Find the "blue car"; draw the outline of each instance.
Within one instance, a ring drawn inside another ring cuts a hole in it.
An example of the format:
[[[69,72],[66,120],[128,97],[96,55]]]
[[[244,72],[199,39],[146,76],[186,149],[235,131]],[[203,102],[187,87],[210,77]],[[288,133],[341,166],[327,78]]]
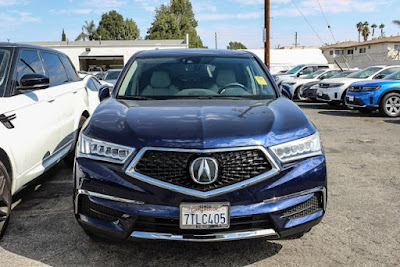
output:
[[[393,117],[400,116],[400,72],[396,72],[380,80],[373,80],[362,82],[358,82],[351,84],[347,91],[346,98],[346,105],[355,109],[363,113],[369,113],[375,110],[379,110],[382,115]]]
[[[326,209],[327,193],[327,178],[325,158],[318,131],[297,105],[282,95],[263,63],[252,53],[240,51],[202,50],[190,49],[184,50],[159,50],[140,52],[134,55],[125,66],[111,94],[107,85],[98,90],[101,103],[82,130],[78,144],[74,172],[74,205],[76,218],[87,234],[119,239],[152,239],[207,242],[263,237],[274,239],[300,237],[321,221]]]

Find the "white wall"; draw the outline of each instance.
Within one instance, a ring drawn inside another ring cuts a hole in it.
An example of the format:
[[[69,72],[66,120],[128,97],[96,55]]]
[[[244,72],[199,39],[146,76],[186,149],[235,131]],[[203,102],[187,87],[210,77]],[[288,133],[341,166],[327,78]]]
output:
[[[109,47],[103,46],[101,47],[90,47],[91,52],[87,52],[85,47],[51,47],[54,49],[62,52],[66,54],[71,60],[77,70],[79,70],[79,56],[123,56],[124,60],[124,65],[134,53],[145,50],[154,50],[154,47]],[[176,46],[177,47],[170,46],[172,47],[162,47],[156,49],[172,49],[183,48]]]
[[[282,70],[286,70],[300,64],[314,63],[321,64],[327,64],[328,62],[324,55],[322,53],[321,49],[270,49],[270,69],[271,73],[276,73]],[[264,49],[249,49],[248,51],[252,52],[258,56],[264,62]]]

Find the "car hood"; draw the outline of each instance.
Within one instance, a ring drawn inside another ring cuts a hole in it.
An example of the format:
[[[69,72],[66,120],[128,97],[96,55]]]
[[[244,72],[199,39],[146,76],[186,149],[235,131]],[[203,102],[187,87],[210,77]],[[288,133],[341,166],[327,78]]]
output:
[[[367,86],[400,86],[400,80],[380,80],[379,79],[375,80],[361,81],[353,83],[352,86],[356,86],[360,87]]]
[[[317,131],[298,106],[283,96],[275,100],[168,100],[142,101],[120,100],[112,98],[103,101],[92,116],[87,126],[84,130],[84,134],[97,139],[138,148],[147,146],[160,147],[195,148],[214,148],[259,145],[268,146],[300,138],[313,134]]]
[[[355,82],[362,81],[366,81],[366,79],[352,78],[342,78],[338,79],[327,79],[320,82],[321,83],[325,84],[338,83],[345,83],[343,84],[348,85]]]

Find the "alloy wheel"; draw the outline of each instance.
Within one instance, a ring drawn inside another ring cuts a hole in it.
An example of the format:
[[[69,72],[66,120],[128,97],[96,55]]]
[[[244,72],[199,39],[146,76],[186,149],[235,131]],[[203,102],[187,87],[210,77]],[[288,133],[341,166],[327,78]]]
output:
[[[11,210],[11,190],[9,182],[7,173],[4,167],[0,161],[0,238],[1,238],[7,226]]]
[[[400,97],[395,95],[393,95],[388,98],[385,103],[385,108],[388,114],[393,115],[391,116],[395,116],[399,114],[400,114]]]

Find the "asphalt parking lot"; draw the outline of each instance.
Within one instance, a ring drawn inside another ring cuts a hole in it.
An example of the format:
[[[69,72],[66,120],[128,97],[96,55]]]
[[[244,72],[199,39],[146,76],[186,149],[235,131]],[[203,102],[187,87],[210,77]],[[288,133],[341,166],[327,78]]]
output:
[[[329,181],[328,196],[328,209],[323,221],[302,238],[297,240],[271,241],[260,239],[208,244],[146,241],[124,242],[109,242],[89,238],[77,224],[73,215],[72,198],[72,170],[63,164],[58,165],[49,173],[41,177],[41,184],[24,190],[16,199],[22,199],[13,211],[9,227],[0,244],[0,266],[39,266],[43,265],[60,266],[107,266],[240,266],[246,265],[263,266],[400,266],[400,118],[390,118],[382,117],[377,113],[366,115],[354,111],[331,107],[325,104],[307,103],[298,103],[318,128],[321,134],[327,157]]]

